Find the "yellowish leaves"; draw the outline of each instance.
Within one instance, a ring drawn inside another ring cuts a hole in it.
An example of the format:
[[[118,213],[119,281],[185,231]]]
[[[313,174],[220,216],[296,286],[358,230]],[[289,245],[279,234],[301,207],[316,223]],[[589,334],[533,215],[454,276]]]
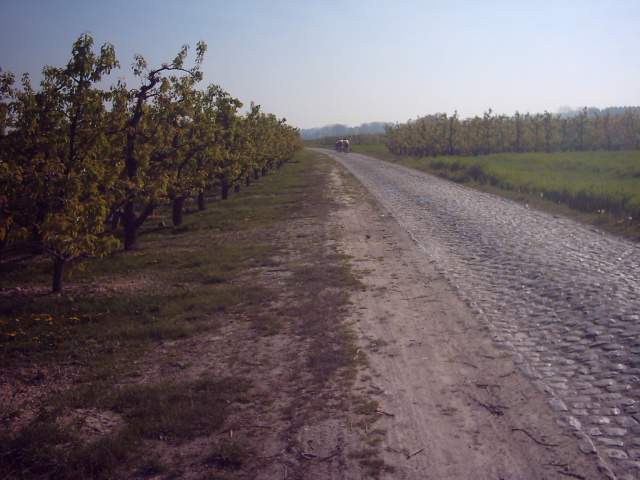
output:
[[[36,322],[39,322],[51,325],[53,324],[54,320],[53,316],[49,314],[34,314],[36,315],[32,315],[32,320]]]
[[[195,87],[202,78],[200,67],[207,46],[203,43],[197,44],[195,63],[186,67],[188,48],[182,48],[172,62],[150,71],[144,57],[135,56],[134,73],[142,82],[142,88],[130,89],[121,81],[107,92],[99,88],[99,81],[118,64],[113,46],[106,44],[96,53],[90,35],[83,35],[74,43],[71,60],[64,68],[45,68],[43,81],[35,90],[26,76],[20,89],[12,89],[13,77],[0,75],[0,106],[11,105],[0,110],[0,131],[11,131],[11,142],[0,136],[0,191],[7,191],[6,200],[0,194],[0,241],[27,231],[58,263],[75,258],[105,255],[119,245],[106,224],[112,213],[126,210],[123,205],[130,206],[134,216],[140,205],[154,205],[172,196],[189,196],[215,186],[221,176],[233,186],[244,180],[252,171],[272,167],[276,162],[286,160],[299,145],[297,132],[273,115],[264,114],[255,105],[247,115],[240,114],[241,102],[214,84],[203,91]],[[131,228],[139,223],[124,221]]]

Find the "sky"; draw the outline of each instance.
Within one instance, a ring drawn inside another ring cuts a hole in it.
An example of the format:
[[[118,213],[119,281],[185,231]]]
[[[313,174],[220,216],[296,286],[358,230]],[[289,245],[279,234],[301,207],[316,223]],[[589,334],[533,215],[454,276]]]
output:
[[[297,127],[306,128],[335,123],[354,125],[371,121],[401,122],[431,113],[457,111],[463,117],[480,115],[489,108],[498,113],[557,111],[560,107],[640,105],[640,0],[435,1],[313,0],[127,0],[0,0],[0,68],[19,74],[28,72],[37,80],[43,65],[63,65],[68,61],[72,43],[81,33],[90,33],[98,44],[112,42],[122,67],[110,77],[133,81],[130,68],[134,54],[142,54],[152,66],[172,59],[182,45],[204,40],[209,45],[203,68],[205,83],[216,83],[247,104],[253,101]]]

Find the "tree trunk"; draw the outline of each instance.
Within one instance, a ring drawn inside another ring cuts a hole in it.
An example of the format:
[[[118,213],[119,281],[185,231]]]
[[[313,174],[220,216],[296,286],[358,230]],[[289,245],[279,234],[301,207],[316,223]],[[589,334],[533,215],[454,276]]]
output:
[[[229,190],[230,186],[228,181],[226,177],[223,177],[221,181],[221,199],[225,201],[228,197]]]
[[[134,225],[129,225],[125,223],[124,228],[124,248],[126,251],[133,250],[137,249],[138,245],[138,240],[137,229]]]
[[[254,169],[254,178],[255,180],[259,180],[260,176],[259,175],[259,169]]]
[[[5,249],[8,243],[8,239],[9,235],[7,234],[9,233],[8,230],[5,234],[5,238],[1,240],[0,241],[0,263],[2,262]]]
[[[52,288],[52,292],[57,293],[62,290],[63,277],[63,273],[65,264],[65,260],[57,257],[54,260],[54,266]]]
[[[197,200],[198,210],[203,211],[206,209],[206,202],[205,195],[204,191],[198,193]]]
[[[132,250],[137,248],[137,228],[134,208],[133,201],[128,201],[125,205],[122,219],[124,228],[124,250]]]
[[[32,237],[33,253],[40,254],[44,253],[43,241],[43,237],[41,233],[38,228],[34,225],[32,228]]]
[[[111,219],[111,230],[114,231],[118,228],[120,221],[121,213],[117,210],[113,212]]]
[[[185,196],[180,196],[173,199],[172,206],[172,215],[173,225],[177,227],[181,225],[183,220],[183,208],[185,200]]]
[[[124,246],[125,250],[132,250],[137,248],[138,244],[138,229],[154,211],[155,205],[153,202],[148,203],[140,214],[136,217],[134,203],[131,199],[125,205],[122,217],[122,221],[124,228]]]
[[[241,187],[239,183],[236,183],[234,187],[234,191],[235,193],[239,193],[241,189]]]

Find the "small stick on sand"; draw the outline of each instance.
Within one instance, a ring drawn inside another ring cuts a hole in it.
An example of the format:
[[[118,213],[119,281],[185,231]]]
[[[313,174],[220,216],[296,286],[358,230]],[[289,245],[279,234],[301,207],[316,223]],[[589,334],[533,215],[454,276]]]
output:
[[[422,448],[406,456],[407,460],[408,460],[415,456],[424,451],[424,448]]]
[[[381,415],[385,415],[391,417],[395,417],[395,415],[391,413],[390,413],[379,409],[375,412]]]
[[[543,442],[537,439],[527,431],[525,429],[519,428],[512,428],[511,431],[514,432],[518,431],[523,433],[536,443],[542,446],[551,447],[556,447],[560,445],[558,444],[554,444]]]

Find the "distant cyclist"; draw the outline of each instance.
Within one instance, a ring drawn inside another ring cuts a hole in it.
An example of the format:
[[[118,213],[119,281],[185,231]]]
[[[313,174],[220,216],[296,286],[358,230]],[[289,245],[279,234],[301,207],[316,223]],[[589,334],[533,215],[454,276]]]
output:
[[[350,150],[350,144],[349,140],[345,139],[340,139],[336,141],[335,145],[335,149],[337,152],[341,152],[348,153]]]

